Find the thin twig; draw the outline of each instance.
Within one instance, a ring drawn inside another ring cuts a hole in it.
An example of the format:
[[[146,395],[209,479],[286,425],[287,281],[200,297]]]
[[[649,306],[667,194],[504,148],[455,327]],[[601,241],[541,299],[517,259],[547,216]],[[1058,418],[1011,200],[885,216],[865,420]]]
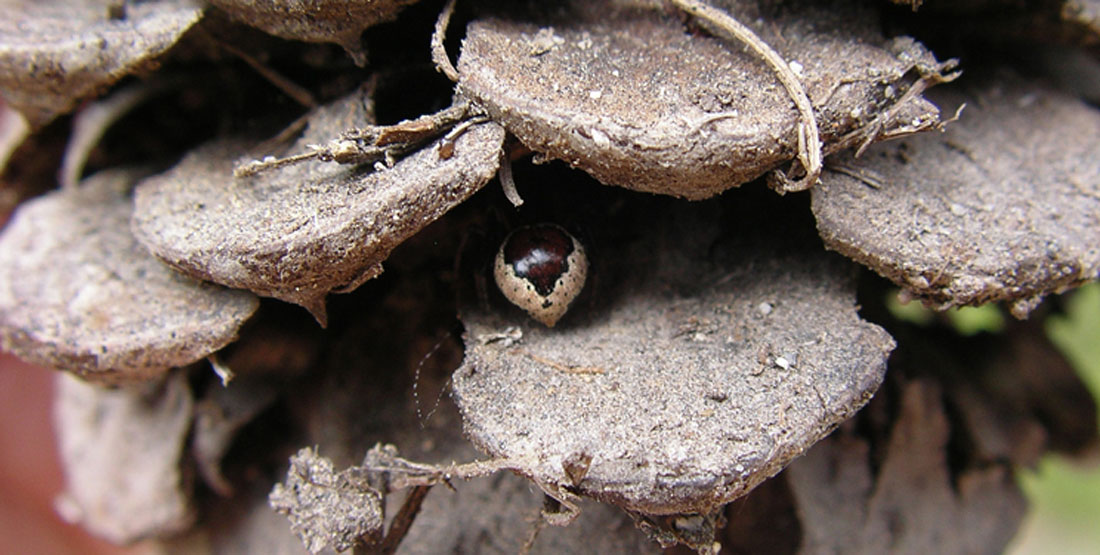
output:
[[[945,75],[938,72],[936,73],[922,76],[905,91],[899,100],[892,105],[875,120],[880,125],[873,134],[869,134],[856,150],[855,157],[860,157],[879,134],[885,122],[889,121],[905,106],[911,101],[933,85],[951,81],[958,77],[959,72],[951,73]],[[943,65],[945,69],[950,69],[951,59]],[[956,118],[961,111],[960,107],[960,112],[956,112]],[[941,125],[947,125],[951,120]]]
[[[306,108],[313,108],[318,105],[312,94],[306,89],[264,64],[248,53],[228,43],[215,38],[218,45],[239,58],[286,95]]]
[[[443,484],[449,485],[450,481],[454,479],[466,480],[488,476],[502,470],[516,468],[516,463],[508,459],[494,459],[442,466],[413,463],[404,459],[399,459],[389,464],[368,465],[363,468],[369,472],[389,472],[389,492],[411,487],[428,486]]]
[[[307,152],[283,158],[277,159],[270,157],[260,160],[255,160],[244,163],[235,168],[234,173],[234,177],[240,178],[252,176],[262,172],[279,168],[295,164],[304,161],[318,158],[319,154],[319,150],[314,150]]]
[[[424,501],[432,486],[416,486],[409,491],[399,511],[395,516],[379,548],[378,552],[383,555],[390,555],[396,552],[398,547],[413,523]]]
[[[517,552],[521,555],[527,555],[531,552],[538,537],[541,532],[548,524],[544,516],[548,502],[551,501],[557,502],[550,496],[544,493],[544,500],[543,504],[539,509],[532,523],[532,527],[524,543]]]
[[[806,173],[801,179],[793,180],[788,176],[778,172],[777,176],[785,191],[790,192],[807,189],[816,183],[822,169],[822,149],[819,130],[813,111],[812,104],[797,77],[778,53],[762,40],[750,29],[725,12],[708,5],[698,0],[670,0],[680,9],[696,18],[709,23],[728,34],[733,40],[743,43],[764,60],[772,69],[799,111],[800,122],[797,128],[798,140],[798,158]]]
[[[270,152],[281,146],[287,144],[302,133],[310,121],[316,114],[317,109],[313,108],[297,118],[276,135],[263,141],[249,150],[253,152]],[[379,73],[372,73],[368,79],[359,86],[360,100],[365,111],[364,118],[366,123],[371,124],[376,123],[374,99],[379,80]]]
[[[883,187],[882,179],[878,176],[865,173],[863,169],[858,169],[838,164],[834,165],[831,164],[826,166],[826,169],[833,172],[848,176],[861,182],[873,189],[878,190]]]
[[[275,135],[250,148],[250,152],[254,152],[261,153],[270,152],[289,143],[303,132],[306,128],[310,119],[315,116],[315,110],[311,110],[306,112],[285,127]]]
[[[459,81],[459,73],[451,62],[444,46],[444,42],[446,35],[446,31],[455,8],[456,0],[448,0],[439,15],[431,39],[431,56],[437,70],[443,73],[452,81],[456,83]]]
[[[936,72],[923,75],[905,91],[898,100],[867,124],[848,133],[831,143],[826,150],[826,155],[858,145],[857,149],[853,156],[859,158],[872,143],[899,138],[930,129],[941,129],[958,119],[965,104],[960,105],[952,117],[942,121],[933,121],[917,126],[906,126],[884,132],[884,129],[908,103],[933,85],[952,81],[959,76],[962,72],[941,73],[955,68],[955,60],[948,60],[939,67]]]
[[[386,126],[368,125],[362,128],[348,130],[339,137],[321,145],[307,145],[309,151],[283,158],[268,157],[239,164],[234,171],[234,176],[239,178],[252,176],[264,171],[280,168],[308,160],[316,160],[346,164],[359,164],[381,162],[390,167],[400,158],[431,140],[463,123],[469,114],[470,103],[458,98],[454,104],[438,112]]]

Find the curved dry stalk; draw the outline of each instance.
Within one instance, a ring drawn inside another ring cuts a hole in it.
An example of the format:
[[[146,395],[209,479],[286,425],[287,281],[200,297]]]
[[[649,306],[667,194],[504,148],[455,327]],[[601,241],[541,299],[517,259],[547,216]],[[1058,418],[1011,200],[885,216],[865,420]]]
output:
[[[112,125],[158,91],[150,82],[139,82],[119,90],[108,96],[90,103],[73,117],[71,136],[65,148],[58,173],[58,181],[63,189],[71,190],[77,187],[89,156],[94,148]]]
[[[184,77],[161,77],[139,82],[116,91],[109,95],[90,103],[73,117],[72,132],[64,152],[58,174],[59,183],[63,189],[75,189],[85,168],[86,163],[92,151],[111,127],[118,121],[129,114],[152,97],[175,90],[184,82]]]
[[[439,15],[431,39],[431,53],[432,59],[438,71],[442,72],[452,81],[457,83],[459,80],[459,73],[450,60],[443,43],[446,35],[446,31],[455,8],[456,0],[448,0]]]
[[[500,169],[498,171],[498,177],[501,183],[505,196],[514,207],[518,208],[525,203],[518,192],[512,171],[511,161],[507,152],[502,153]]]
[[[776,173],[783,192],[790,192],[808,189],[817,181],[822,169],[822,147],[819,130],[813,111],[812,104],[797,77],[778,53],[762,40],[750,29],[725,12],[698,0],[670,0],[673,4],[686,13],[698,19],[711,24],[718,30],[728,34],[730,38],[746,45],[769,65],[794,102],[799,112],[800,120],[797,130],[798,136],[798,158],[807,174],[800,179],[794,180],[780,172]]]

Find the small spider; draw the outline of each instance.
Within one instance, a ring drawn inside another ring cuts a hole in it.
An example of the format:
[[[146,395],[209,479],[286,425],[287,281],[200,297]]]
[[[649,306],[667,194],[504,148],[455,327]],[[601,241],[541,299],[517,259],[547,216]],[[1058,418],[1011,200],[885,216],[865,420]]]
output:
[[[567,311],[571,302],[578,296],[585,284],[589,266],[585,250],[579,241],[563,228],[554,224],[544,223],[516,229],[506,237],[497,253],[494,263],[494,278],[500,290],[509,301],[528,312],[530,316],[549,327],[553,327]]]

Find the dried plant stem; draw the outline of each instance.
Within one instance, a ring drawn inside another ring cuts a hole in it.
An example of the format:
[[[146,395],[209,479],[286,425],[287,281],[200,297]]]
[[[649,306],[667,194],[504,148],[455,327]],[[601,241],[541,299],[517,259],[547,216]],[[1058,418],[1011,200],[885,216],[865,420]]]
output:
[[[561,507],[561,501],[557,499],[548,493],[544,493],[543,504],[538,513],[533,520],[532,527],[524,543],[518,552],[522,555],[526,555],[532,552],[535,543],[540,533],[544,529],[550,524],[545,515],[555,512]]]
[[[395,516],[388,531],[378,549],[378,554],[389,555],[395,553],[414,521],[424,501],[432,486],[426,485],[424,486],[417,486],[410,489],[399,511]]]
[[[385,463],[366,465],[362,468],[368,472],[383,472],[389,475],[389,492],[407,488],[442,484],[449,485],[453,479],[466,480],[488,476],[500,471],[520,467],[517,463],[509,459],[494,459],[442,466],[416,463],[402,459],[397,459]]]
[[[492,459],[461,464],[441,465],[419,463],[399,457],[395,446],[378,444],[367,453],[364,464],[357,470],[377,479],[370,482],[384,494],[407,488],[445,484],[449,486],[451,480],[458,479],[466,480],[490,475],[501,470],[518,467],[517,462],[507,459]]]
[[[906,90],[900,98],[866,125],[852,131],[834,141],[826,150],[826,155],[858,145],[853,157],[859,158],[872,143],[894,139],[933,129],[941,129],[958,119],[966,104],[960,105],[952,117],[941,121],[928,121],[913,125],[907,125],[887,131],[886,126],[892,122],[901,110],[931,86],[952,81],[960,75],[960,71],[951,71],[957,66],[957,61],[951,58],[933,70],[924,74]]]
[[[371,125],[346,131],[338,138],[321,145],[308,145],[309,151],[282,158],[266,157],[262,159],[242,163],[235,168],[233,176],[240,178],[253,176],[259,173],[314,159],[343,164],[384,163],[386,167],[391,167],[401,157],[419,148],[425,143],[436,138],[451,129],[455,133],[447,135],[451,143],[471,125],[485,121],[476,117],[468,118],[470,107],[468,102],[457,98],[455,104],[436,113],[424,115],[412,120],[406,120],[393,125],[381,126]],[[454,148],[452,143],[449,148],[441,148],[441,158],[449,158]],[[465,121],[476,120],[464,126]],[[449,142],[444,140],[444,146]]]
[[[952,81],[959,76],[961,72],[943,73],[954,68],[956,63],[953,59],[947,61],[934,73],[924,75],[908,88],[901,98],[875,119],[876,128],[860,144],[855,154],[856,158],[861,156],[882,131],[885,122],[894,119],[899,111],[929,88],[934,85]],[[960,105],[953,117],[935,125],[941,128],[957,119],[965,107],[965,103]],[[919,128],[907,134],[903,129],[899,136],[903,136],[924,130]]]
[[[305,88],[279,73],[250,54],[228,43],[215,39],[219,46],[243,61],[264,78],[289,97],[306,108],[313,108],[318,105],[312,94]]]
[[[746,45],[771,67],[799,111],[800,121],[798,128],[798,158],[806,173],[801,179],[794,180],[779,172],[777,176],[784,192],[790,192],[808,189],[816,183],[822,168],[822,147],[819,130],[813,111],[812,104],[797,77],[778,53],[762,40],[750,29],[722,10],[717,9],[699,0],[670,0],[673,4],[689,15],[712,25],[732,39]]]
[[[856,168],[838,164],[831,164],[826,167],[827,170],[847,176],[857,180],[875,190],[879,190],[883,188],[883,179],[876,173],[869,169],[863,168]]]
[[[262,172],[288,166],[308,160],[314,159],[319,157],[319,150],[311,151],[279,159],[271,158],[266,158],[262,160],[255,160],[244,163],[234,169],[234,176],[238,178],[249,177]]]
[[[538,537],[541,532],[548,524],[544,518],[542,518],[542,511],[540,507],[540,510],[532,522],[532,526],[524,543],[521,547],[518,552],[521,555],[527,555],[531,552]]]
[[[452,81],[457,83],[459,80],[459,74],[457,70],[451,62],[444,46],[446,31],[455,8],[456,0],[448,0],[439,15],[431,39],[431,53],[432,59],[438,71],[442,72]]]

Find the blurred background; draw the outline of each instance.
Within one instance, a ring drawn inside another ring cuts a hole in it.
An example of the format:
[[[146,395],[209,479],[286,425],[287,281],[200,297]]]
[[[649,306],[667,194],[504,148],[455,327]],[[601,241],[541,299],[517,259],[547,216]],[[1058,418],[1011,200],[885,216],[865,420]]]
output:
[[[53,508],[53,500],[62,491],[63,481],[54,435],[51,409],[55,372],[26,364],[6,353],[0,353],[0,539],[0,554],[65,554],[76,553],[94,555],[136,555],[151,552],[145,547],[120,548],[92,537],[81,528],[63,522]]]
[[[1074,461],[1058,455],[1047,455],[1035,469],[1020,471],[1018,479],[1031,504],[1031,511],[1010,550],[1015,555],[1046,553],[1100,553],[1100,475],[1100,455],[1093,452],[1087,461]],[[1095,398],[1100,400],[1100,285],[1094,283],[1066,295],[1066,314],[1049,316],[1045,322],[1046,332],[1075,368]]]

